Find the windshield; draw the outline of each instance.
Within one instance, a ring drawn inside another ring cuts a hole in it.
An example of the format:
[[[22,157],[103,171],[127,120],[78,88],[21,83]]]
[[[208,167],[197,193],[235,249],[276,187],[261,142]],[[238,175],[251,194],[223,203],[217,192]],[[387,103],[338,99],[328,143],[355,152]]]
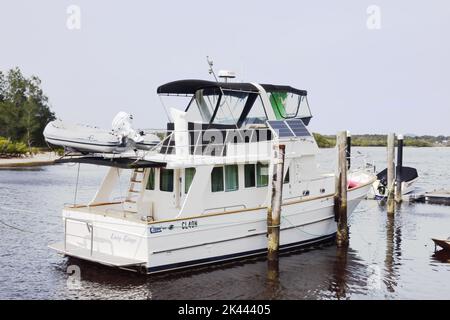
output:
[[[288,118],[300,117],[301,118],[306,117],[310,117],[311,115],[306,96],[304,96],[288,92],[268,92],[270,102],[274,112],[277,120]]]
[[[200,121],[204,123],[210,123],[228,125],[236,125],[242,114],[249,99],[249,93],[247,92],[227,90],[221,90],[218,88],[205,88],[197,91],[190,102],[186,112],[189,121]]]

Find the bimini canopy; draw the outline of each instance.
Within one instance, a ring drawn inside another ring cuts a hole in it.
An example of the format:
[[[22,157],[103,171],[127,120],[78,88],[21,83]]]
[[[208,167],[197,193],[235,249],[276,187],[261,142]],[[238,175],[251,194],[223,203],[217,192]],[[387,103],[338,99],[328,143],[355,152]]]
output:
[[[258,90],[252,83],[243,83],[231,82],[227,83],[202,80],[188,79],[190,80],[180,80],[167,83],[158,87],[157,92],[159,94],[179,94],[192,95],[200,89],[213,88],[221,88],[225,90],[252,92],[258,92]],[[269,92],[284,92],[297,94],[301,96],[307,96],[307,91],[283,85],[261,84],[264,89]]]
[[[268,92],[280,92],[293,93],[302,96],[307,96],[307,91],[294,88],[290,86],[280,85],[265,84],[261,84],[262,87]]]
[[[198,90],[212,88],[221,88],[225,90],[241,91],[248,92],[258,92],[258,89],[253,85],[249,83],[233,83],[217,82],[202,80],[179,80],[177,81],[171,82],[158,87],[157,92],[159,94],[180,94],[191,95],[195,94]]]

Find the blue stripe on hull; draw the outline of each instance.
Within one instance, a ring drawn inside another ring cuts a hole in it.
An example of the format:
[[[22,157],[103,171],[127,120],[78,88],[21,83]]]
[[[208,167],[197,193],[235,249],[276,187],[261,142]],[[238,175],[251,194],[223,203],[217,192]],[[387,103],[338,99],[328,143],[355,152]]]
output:
[[[177,263],[154,267],[147,268],[147,274],[162,272],[177,269],[182,269],[191,267],[228,261],[235,260],[251,256],[261,255],[267,252],[266,248],[261,249],[220,256],[202,259],[183,262]],[[300,248],[304,248],[312,245],[326,242],[331,240],[335,238],[336,233],[333,234],[316,238],[309,240],[288,244],[280,246],[280,251],[286,251]]]

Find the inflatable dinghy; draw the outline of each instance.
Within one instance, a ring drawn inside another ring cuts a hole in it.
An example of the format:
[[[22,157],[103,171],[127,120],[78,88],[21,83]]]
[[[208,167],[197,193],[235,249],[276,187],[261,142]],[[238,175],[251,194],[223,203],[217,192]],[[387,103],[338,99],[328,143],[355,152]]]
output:
[[[131,127],[132,116],[121,111],[113,120],[113,129],[110,131],[87,125],[73,124],[68,124],[58,120],[48,123],[44,130],[44,136],[46,141],[50,144],[57,146],[61,146],[65,148],[83,153],[120,153],[130,149],[136,149],[149,150],[159,144],[160,140],[156,135],[149,133],[144,135],[144,132],[139,133]]]
[[[84,153],[94,152],[105,153],[115,153],[124,151],[126,149],[126,145],[125,141],[111,131],[108,131],[86,125],[70,124],[66,124],[59,120],[50,122],[45,128],[44,133],[45,140],[49,143],[56,146],[61,146],[76,151]]]

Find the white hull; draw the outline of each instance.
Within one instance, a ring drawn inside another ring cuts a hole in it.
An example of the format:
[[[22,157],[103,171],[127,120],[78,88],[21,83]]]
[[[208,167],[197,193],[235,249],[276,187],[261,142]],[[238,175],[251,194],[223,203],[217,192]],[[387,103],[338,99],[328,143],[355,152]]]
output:
[[[261,208],[245,211],[203,216],[153,223],[135,222],[91,213],[87,210],[73,209],[65,209],[63,213],[66,227],[66,250],[61,244],[52,247],[64,254],[113,266],[128,268],[131,266],[148,273],[152,273],[223,261],[265,253],[267,246],[267,208]],[[333,196],[329,196],[283,205],[281,224],[280,247],[284,249],[305,246],[332,238],[336,232],[336,224],[333,211]],[[366,185],[349,191],[348,211],[350,214],[366,195],[370,185]],[[82,248],[77,252],[75,248]]]
[[[402,195],[406,195],[412,193],[415,189],[415,184],[419,178],[418,177],[414,179],[409,181],[403,181],[402,184]],[[380,182],[379,180],[376,180],[373,184],[368,196],[369,199],[375,199],[373,198],[379,199],[383,198],[387,195],[385,194],[381,194],[378,189]]]

